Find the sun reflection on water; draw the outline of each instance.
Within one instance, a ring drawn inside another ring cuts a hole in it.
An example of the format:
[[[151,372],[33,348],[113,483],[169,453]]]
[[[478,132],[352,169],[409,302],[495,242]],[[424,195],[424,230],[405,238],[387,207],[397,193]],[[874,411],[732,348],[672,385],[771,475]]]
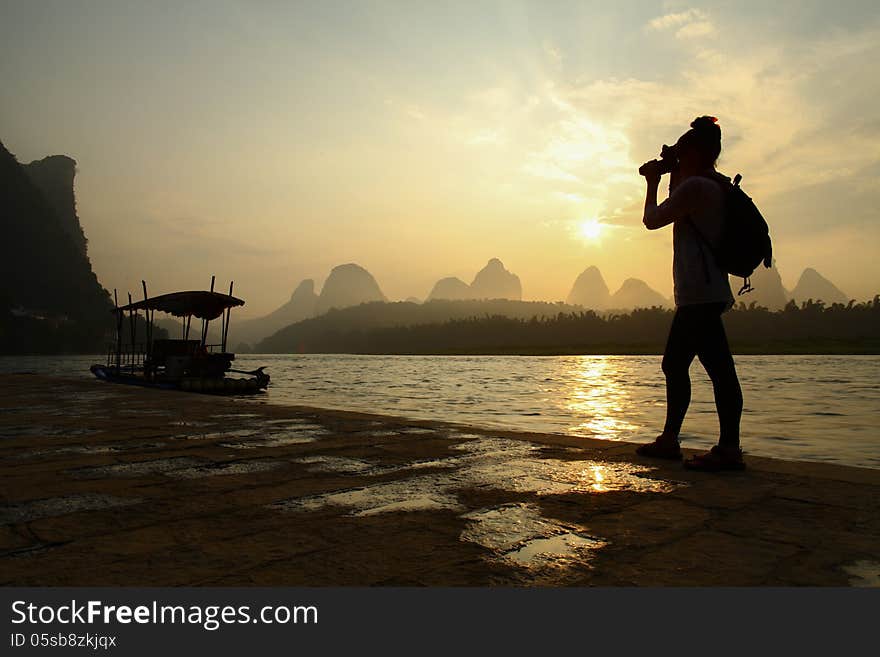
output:
[[[623,414],[630,395],[623,383],[623,373],[620,368],[623,361],[605,356],[583,356],[566,360],[564,365],[568,370],[565,374],[567,379],[572,381],[571,389],[564,401],[564,407],[581,421],[568,429],[575,434],[605,439],[620,440],[627,434],[638,430],[639,426],[624,419]]]

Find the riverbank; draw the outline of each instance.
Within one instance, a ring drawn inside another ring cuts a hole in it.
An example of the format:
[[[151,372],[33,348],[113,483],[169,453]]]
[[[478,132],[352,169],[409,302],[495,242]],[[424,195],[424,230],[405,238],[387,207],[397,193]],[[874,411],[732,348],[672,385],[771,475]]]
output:
[[[0,375],[0,474],[3,484],[0,518],[0,582],[6,585],[814,585],[880,584],[880,470],[749,457],[749,471],[716,475],[686,472],[677,463],[658,463],[635,457],[632,444],[556,435],[477,429],[460,425],[116,386],[99,382],[30,375]]]

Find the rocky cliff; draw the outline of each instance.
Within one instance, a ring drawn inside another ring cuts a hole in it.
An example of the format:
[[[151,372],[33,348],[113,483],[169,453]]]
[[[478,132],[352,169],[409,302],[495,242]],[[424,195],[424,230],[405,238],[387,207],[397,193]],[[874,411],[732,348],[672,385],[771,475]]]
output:
[[[827,305],[838,303],[846,304],[849,300],[848,296],[813,268],[807,268],[802,273],[797,284],[791,294],[791,298],[799,303],[809,300],[822,301]]]
[[[434,286],[427,298],[428,301],[433,300],[465,300],[473,298],[472,292],[470,286],[457,277],[448,277],[439,280]]]
[[[231,322],[230,331],[230,343],[240,343],[255,344],[264,338],[289,325],[314,316],[316,311],[318,296],[315,292],[314,279],[305,279],[298,284],[288,301],[270,314],[258,318],[236,322]]]
[[[620,289],[613,294],[609,302],[609,307],[616,310],[630,310],[636,308],[650,308],[655,306],[664,307],[668,306],[668,300],[650,287],[642,280],[634,278],[626,279]]]
[[[23,167],[29,178],[49,203],[61,223],[62,228],[85,257],[87,252],[87,242],[76,212],[76,203],[74,189],[74,180],[76,173],[76,160],[64,155],[53,155],[42,159],[33,161]]]
[[[386,297],[381,291],[374,277],[364,268],[354,263],[349,263],[334,267],[324,284],[316,303],[316,314],[322,314],[334,307],[339,309],[374,301],[385,301]]]
[[[507,270],[498,258],[492,258],[483,269],[478,272],[470,286],[473,299],[497,299],[522,300],[522,289],[519,277]]]
[[[0,142],[0,287],[0,320],[3,336],[1,349],[7,352],[28,351],[42,352],[103,350],[106,329],[112,325],[109,295],[101,286],[92,270],[86,251],[84,235],[75,211],[73,180],[76,162],[64,156],[53,156],[25,169]]]
[[[588,309],[601,310],[609,307],[611,297],[609,289],[599,269],[591,265],[578,276],[566,300],[568,304],[583,306]]]
[[[754,304],[759,307],[763,307],[773,310],[783,309],[788,300],[788,295],[782,283],[781,277],[774,262],[770,269],[766,268],[762,265],[758,267],[750,278],[753,291],[737,297],[738,288],[742,285],[742,279],[731,276],[731,287],[736,299],[737,303]]]

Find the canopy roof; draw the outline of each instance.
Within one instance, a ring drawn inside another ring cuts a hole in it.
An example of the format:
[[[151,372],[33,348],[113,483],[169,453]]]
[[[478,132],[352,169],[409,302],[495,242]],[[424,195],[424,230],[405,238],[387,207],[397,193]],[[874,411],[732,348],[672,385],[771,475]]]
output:
[[[114,312],[145,310],[156,310],[180,317],[191,315],[199,319],[208,320],[216,319],[228,308],[244,305],[244,301],[226,294],[206,291],[183,291],[158,296],[113,309]]]

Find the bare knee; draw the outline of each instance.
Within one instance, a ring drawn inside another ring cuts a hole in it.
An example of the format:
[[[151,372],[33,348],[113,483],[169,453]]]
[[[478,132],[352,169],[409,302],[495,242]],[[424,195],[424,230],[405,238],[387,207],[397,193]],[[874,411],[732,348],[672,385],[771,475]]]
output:
[[[674,378],[679,378],[683,376],[688,376],[689,364],[681,359],[664,355],[661,366],[663,372],[667,379]]]

